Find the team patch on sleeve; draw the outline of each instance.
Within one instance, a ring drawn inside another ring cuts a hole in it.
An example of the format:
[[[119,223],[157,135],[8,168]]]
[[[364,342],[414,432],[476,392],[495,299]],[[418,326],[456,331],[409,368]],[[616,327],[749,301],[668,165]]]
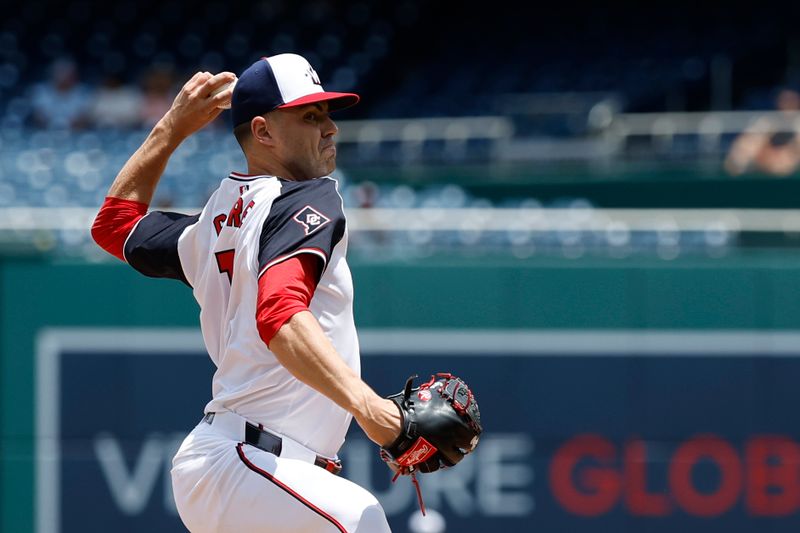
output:
[[[309,235],[320,229],[326,224],[328,224],[331,220],[313,207],[307,205],[297,212],[292,218],[304,228],[305,235]]]
[[[274,200],[268,216],[263,224],[259,251],[259,274],[261,275],[270,267],[290,257],[304,253],[310,253],[318,257],[321,262],[319,273],[322,274],[333,249],[344,235],[346,223],[342,207],[342,200],[336,188],[336,182],[328,178],[321,178],[302,182],[283,182],[280,196]]]

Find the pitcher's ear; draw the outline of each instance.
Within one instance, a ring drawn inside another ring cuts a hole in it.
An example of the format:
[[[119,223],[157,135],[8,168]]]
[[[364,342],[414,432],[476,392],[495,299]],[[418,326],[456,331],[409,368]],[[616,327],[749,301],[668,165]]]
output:
[[[272,127],[273,125],[267,116],[256,116],[251,121],[250,125],[253,138],[259,143],[265,145],[272,145],[274,142],[274,138],[272,134]]]

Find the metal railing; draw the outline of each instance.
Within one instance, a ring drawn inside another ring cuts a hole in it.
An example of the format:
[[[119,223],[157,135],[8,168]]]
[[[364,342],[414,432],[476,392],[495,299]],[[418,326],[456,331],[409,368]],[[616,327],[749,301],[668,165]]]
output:
[[[400,142],[410,143],[434,140],[451,141],[461,141],[473,139],[494,140],[510,139],[514,134],[512,119],[502,116],[478,116],[470,117],[420,118],[408,119],[381,119],[342,121],[338,123],[339,129],[337,136],[337,143],[363,143]]]
[[[410,231],[422,229],[429,231],[456,231],[466,229],[478,229],[484,231],[601,231],[624,228],[630,231],[657,231],[668,229],[675,231],[704,231],[712,229],[734,232],[765,232],[800,233],[800,209],[610,209],[588,208],[541,208],[537,209],[501,208],[352,208],[346,210],[350,231]],[[97,212],[97,208],[37,208],[15,207],[0,209],[0,232],[69,231],[88,231]],[[178,212],[198,213],[199,209],[173,209]]]

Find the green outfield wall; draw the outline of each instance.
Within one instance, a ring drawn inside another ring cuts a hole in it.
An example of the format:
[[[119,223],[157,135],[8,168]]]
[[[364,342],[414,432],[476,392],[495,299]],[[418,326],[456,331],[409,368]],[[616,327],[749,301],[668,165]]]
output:
[[[434,258],[397,263],[376,263],[363,260],[353,261],[357,323],[362,328],[601,329],[764,329],[800,330],[800,253],[776,252],[721,258],[696,258],[667,261],[655,259],[588,259]],[[64,263],[38,257],[0,257],[0,512],[0,532],[34,531],[34,346],[37,333],[47,327],[149,326],[196,327],[198,311],[189,289],[176,282],[143,278],[120,263]],[[154,391],[164,395],[167,403],[170,391]]]
[[[651,162],[599,165],[572,164],[540,165],[501,163],[462,166],[452,165],[401,165],[391,168],[385,166],[348,168],[346,175],[352,183],[368,181],[380,184],[404,183],[419,189],[456,183],[468,190],[471,195],[501,203],[511,199],[534,198],[546,205],[557,204],[571,198],[587,199],[595,207],[618,208],[624,207],[647,208],[796,208],[800,192],[800,175],[777,178],[754,174],[731,176],[725,173],[716,161],[708,165]]]

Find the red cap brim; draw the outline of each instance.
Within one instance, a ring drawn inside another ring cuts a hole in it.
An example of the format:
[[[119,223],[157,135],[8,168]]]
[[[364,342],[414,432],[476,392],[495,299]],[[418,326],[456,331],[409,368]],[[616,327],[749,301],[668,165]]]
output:
[[[360,98],[357,94],[353,93],[327,92],[320,92],[307,95],[278,106],[280,108],[284,108],[293,107],[325,101],[329,102],[329,112],[336,111],[350,107],[359,102]]]

